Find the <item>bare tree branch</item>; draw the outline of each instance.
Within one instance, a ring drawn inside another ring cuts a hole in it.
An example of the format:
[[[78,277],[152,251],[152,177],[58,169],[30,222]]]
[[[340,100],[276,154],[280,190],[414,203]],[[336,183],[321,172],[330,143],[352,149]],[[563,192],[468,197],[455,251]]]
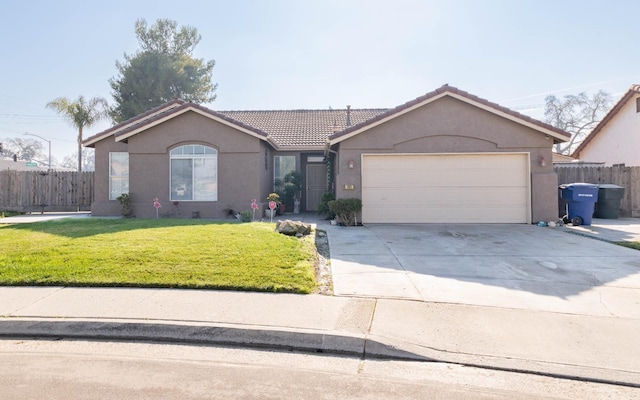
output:
[[[584,92],[574,95],[567,95],[561,100],[554,95],[545,97],[545,122],[566,131],[572,135],[570,141],[566,143],[557,144],[555,147],[556,152],[562,154],[570,154],[577,145],[583,141],[586,137],[597,125],[611,107],[611,99],[610,94],[601,90],[590,97]]]

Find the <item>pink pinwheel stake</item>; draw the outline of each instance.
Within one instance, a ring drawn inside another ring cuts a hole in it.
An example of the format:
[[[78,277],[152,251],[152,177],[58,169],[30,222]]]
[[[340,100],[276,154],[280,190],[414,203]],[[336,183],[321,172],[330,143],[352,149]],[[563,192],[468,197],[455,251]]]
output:
[[[155,207],[156,211],[156,219],[160,218],[159,217],[159,208],[163,207],[162,206],[158,199],[159,198],[154,198],[153,201],[153,206]]]
[[[251,202],[252,215],[252,219],[255,220],[255,213],[256,211],[259,207],[256,199],[252,199]]]

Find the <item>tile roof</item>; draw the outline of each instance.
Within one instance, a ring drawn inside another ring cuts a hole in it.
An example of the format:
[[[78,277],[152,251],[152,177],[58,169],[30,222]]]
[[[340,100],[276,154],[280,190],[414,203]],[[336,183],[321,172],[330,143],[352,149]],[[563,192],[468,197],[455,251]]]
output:
[[[422,96],[379,114],[370,119],[347,128],[330,136],[329,140],[339,139],[352,133],[358,131],[378,122],[390,119],[406,110],[435,98],[442,94],[451,93],[459,96],[476,103],[486,106],[495,111],[503,113],[545,130],[554,132],[561,141],[565,141],[570,138],[570,134],[560,129],[548,124],[517,112],[464,91],[452,86],[445,84],[439,88]],[[566,140],[561,138],[566,137]]]
[[[448,85],[444,85],[438,89],[392,109],[377,108],[373,109],[340,109],[314,110],[259,110],[237,111],[215,111],[197,104],[176,99],[114,126],[87,139],[82,143],[86,146],[92,146],[97,142],[111,136],[115,136],[117,140],[124,140],[133,135],[168,119],[188,111],[193,111],[236,127],[245,132],[270,141],[278,148],[284,150],[293,150],[324,147],[328,139],[341,141],[347,135],[400,115],[405,111],[437,97],[444,93],[453,94],[515,118],[520,121],[554,133],[554,138],[564,141],[564,137],[569,138],[569,134],[559,129]]]
[[[634,84],[612,108],[598,124],[580,144],[573,152],[571,156],[575,158],[579,158],[580,154],[593,138],[597,136],[602,130],[617,114],[624,106],[627,102],[637,94],[640,94],[640,85]]]
[[[277,145],[284,149],[289,148],[324,146],[329,135],[347,128],[347,112],[352,126],[371,119],[380,114],[384,113],[388,109],[332,109],[328,110],[269,110],[247,111],[218,111],[223,115],[247,125],[255,127],[268,134]]]

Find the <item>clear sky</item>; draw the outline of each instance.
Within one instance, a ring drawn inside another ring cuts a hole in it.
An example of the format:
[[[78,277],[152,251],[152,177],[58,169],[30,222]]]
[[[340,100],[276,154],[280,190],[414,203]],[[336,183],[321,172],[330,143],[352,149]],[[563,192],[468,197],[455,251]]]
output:
[[[616,101],[633,83],[640,83],[640,54],[638,50],[640,2],[636,0],[332,0],[176,1],[0,0],[0,140],[32,133],[52,141],[53,156],[59,160],[75,151],[75,130],[44,105],[57,97],[100,96],[113,101],[108,80],[116,75],[115,61],[135,52],[138,46],[134,31],[135,19],[144,18],[150,24],[160,17],[197,28],[202,37],[194,56],[217,61],[212,79],[219,84],[216,102],[206,105],[216,110],[272,109],[393,107],[440,87],[446,83],[536,118],[542,118],[544,97],[551,94],[558,96],[603,90],[610,92]],[[111,126],[106,122],[85,131],[85,138]]]

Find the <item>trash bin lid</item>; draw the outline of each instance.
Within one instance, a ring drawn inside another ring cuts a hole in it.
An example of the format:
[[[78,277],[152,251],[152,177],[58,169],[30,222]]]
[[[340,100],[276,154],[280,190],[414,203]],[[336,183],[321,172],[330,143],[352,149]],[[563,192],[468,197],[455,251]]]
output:
[[[598,188],[599,186],[600,185],[589,183],[582,183],[578,182],[580,183],[573,183],[562,185],[560,186],[571,187],[581,187]]]
[[[592,189],[596,190],[600,187],[596,184],[586,183],[571,183],[569,184],[564,184],[559,186],[559,189],[563,190],[565,189],[569,189],[573,190],[574,188],[577,189]]]
[[[599,184],[598,187],[604,189],[624,189],[624,187],[613,184]]]

